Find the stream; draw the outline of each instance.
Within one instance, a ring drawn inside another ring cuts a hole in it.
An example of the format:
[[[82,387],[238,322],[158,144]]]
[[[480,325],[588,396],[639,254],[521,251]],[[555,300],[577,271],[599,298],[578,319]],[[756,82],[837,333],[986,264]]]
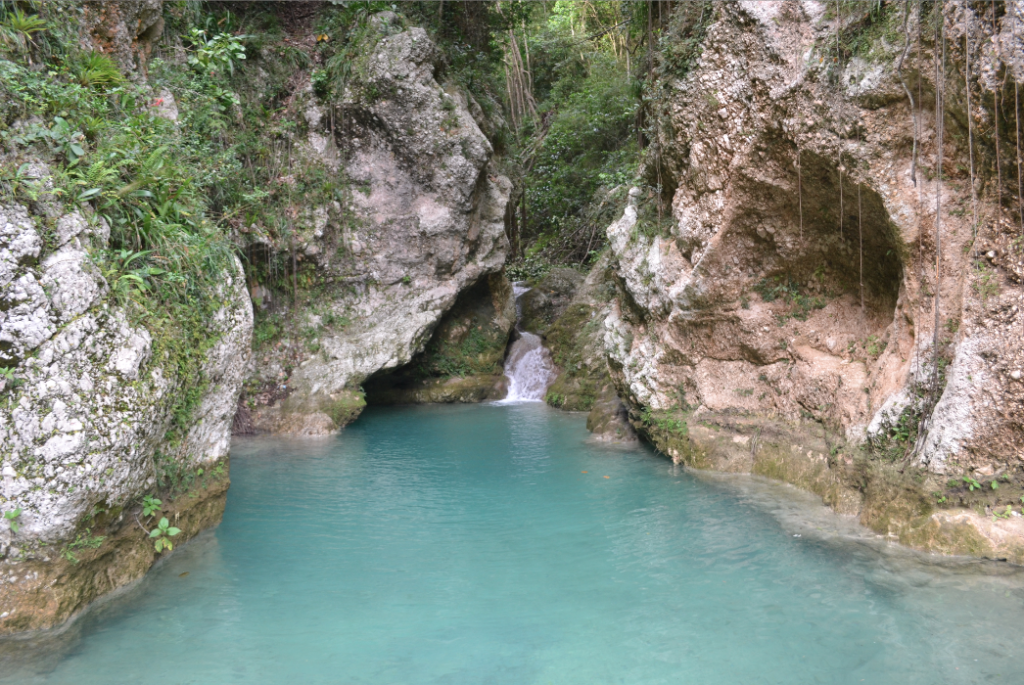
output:
[[[320,441],[237,439],[232,450],[232,483],[224,523],[177,550],[131,588],[99,604],[61,633],[0,643],[0,684],[230,683],[249,684],[515,684],[796,683],[949,684],[1024,682],[1024,642],[1019,631],[1024,608],[1024,572],[1002,564],[931,557],[886,544],[851,521],[831,514],[814,496],[752,477],[689,472],[642,447],[614,448],[590,443],[583,418],[534,403],[372,408],[338,437]]]

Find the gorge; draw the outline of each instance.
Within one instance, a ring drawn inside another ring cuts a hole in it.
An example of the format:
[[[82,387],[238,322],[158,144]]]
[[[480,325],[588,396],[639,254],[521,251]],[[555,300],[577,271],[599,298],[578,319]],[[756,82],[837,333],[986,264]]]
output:
[[[398,2],[52,2],[0,3],[0,638],[0,682],[126,681],[138,662],[111,657],[153,622],[217,623],[203,605],[215,596],[261,618],[281,610],[301,635],[302,613],[274,603],[276,578],[301,607],[339,583],[324,629],[352,665],[348,682],[581,681],[657,682],[683,669],[700,682],[747,678],[778,652],[768,682],[813,682],[840,651],[872,682],[918,682],[939,663],[947,683],[1019,677],[1022,661],[1012,640],[988,646],[983,635],[1020,608],[1024,537],[1024,196],[1018,80],[1024,69],[1024,1]],[[726,678],[693,655],[720,654],[677,622],[713,620],[715,602],[726,605],[711,632],[749,621],[763,638]],[[253,664],[214,665],[218,648],[247,636],[227,629],[205,644],[167,638],[198,656],[188,677],[261,682]],[[849,621],[849,633],[826,631],[801,672],[799,615],[815,625]],[[672,589],[714,583],[724,573],[727,592],[673,599]],[[279,655],[266,663],[274,683],[303,668]],[[946,656],[921,626],[932,620],[956,647]],[[985,606],[984,621],[938,610],[956,603]],[[473,647],[398,648],[423,636]],[[309,679],[329,679],[327,661],[311,650]],[[588,640],[567,637],[588,611],[596,627]],[[435,619],[463,599],[474,609],[450,615],[457,629]],[[757,586],[757,575],[788,577],[780,589]],[[987,648],[995,656],[982,669],[964,659]],[[620,635],[611,616],[629,616]]]

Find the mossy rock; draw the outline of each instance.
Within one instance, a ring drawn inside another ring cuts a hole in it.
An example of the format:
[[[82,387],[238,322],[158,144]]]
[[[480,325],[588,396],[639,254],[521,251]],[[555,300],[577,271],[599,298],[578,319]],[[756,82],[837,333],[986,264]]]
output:
[[[520,328],[527,331],[545,334],[550,326],[562,317],[585,278],[583,274],[573,269],[563,267],[550,270],[535,283],[531,283],[531,289],[520,297],[518,303],[520,310]]]
[[[546,400],[550,406],[571,411],[590,411],[602,396],[615,396],[603,350],[603,311],[586,304],[570,304],[562,315],[545,333],[545,343],[560,374],[548,389]]]
[[[364,393],[360,390],[343,390],[322,405],[322,411],[330,417],[339,428],[353,422],[361,413],[367,404]]]
[[[503,375],[471,375],[471,376],[443,379],[423,379],[407,385],[391,386],[381,383],[369,387],[367,398],[370,404],[377,405],[445,403],[473,403],[504,398],[507,393],[507,381]]]

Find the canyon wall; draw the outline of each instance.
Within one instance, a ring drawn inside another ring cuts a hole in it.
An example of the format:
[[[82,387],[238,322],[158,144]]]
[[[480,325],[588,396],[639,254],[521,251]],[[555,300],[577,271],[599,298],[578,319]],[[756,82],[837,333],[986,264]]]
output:
[[[942,3],[942,40],[936,41],[938,21],[919,23],[913,4],[887,3],[878,17],[850,11],[838,21],[828,2],[738,2],[714,4],[699,57],[679,71],[663,64],[654,115],[658,122],[644,168],[651,186],[631,190],[628,209],[608,230],[617,296],[604,323],[604,341],[613,378],[637,428],[674,459],[697,466],[766,474],[815,490],[840,511],[856,513],[879,533],[921,547],[1024,561],[1024,525],[1004,507],[1018,503],[1024,483],[1022,412],[1022,256],[1018,201],[1014,100],[1021,69],[1021,3],[993,6],[954,1]],[[965,89],[966,41],[970,48],[970,110]],[[936,74],[944,71],[939,90],[941,118],[936,117]],[[659,191],[667,202],[658,217]],[[996,167],[997,123],[1001,149]]]
[[[232,431],[327,436],[355,418],[365,404],[361,384],[373,374],[409,363],[458,301],[473,311],[476,292],[490,304],[487,324],[498,365],[513,321],[509,285],[502,272],[507,247],[503,219],[511,184],[492,167],[493,148],[480,129],[481,107],[457,87],[437,78],[444,57],[425,32],[390,12],[354,16],[360,60],[344,86],[326,96],[313,86],[314,62],[294,57],[293,41],[319,60],[306,3],[278,8],[289,32],[249,58],[233,81],[191,71],[195,49],[182,46],[189,8],[150,1],[85,4],[70,15],[45,14],[46,26],[68,19],[55,36],[90,55],[93,71],[78,71],[80,104],[127,117],[148,145],[139,177],[82,193],[93,184],[121,181],[92,153],[101,146],[79,119],[63,124],[4,107],[2,168],[16,170],[0,203],[0,512],[0,635],[50,628],[77,614],[93,600],[142,576],[161,555],[159,526],[181,530],[165,540],[178,545],[221,520],[229,483],[228,458]],[[159,156],[179,145],[205,150],[201,134],[224,140],[229,133],[266,152],[257,186],[232,190],[249,211],[225,211],[224,187],[213,187],[181,216],[194,232],[178,247],[125,248],[145,229],[146,212],[165,211],[190,178],[172,180]],[[131,215],[144,220],[115,238],[104,212],[124,197],[152,198],[171,186],[168,204]],[[38,77],[30,55],[0,66],[28,84]],[[194,272],[169,270],[193,249],[209,250]],[[247,116],[267,117],[265,103],[276,98],[269,131],[250,130]],[[128,97],[103,99],[109,84],[122,84]],[[47,149],[37,140],[68,139]],[[137,153],[117,150],[108,160]]]
[[[347,184],[343,200],[302,208],[293,244],[270,245],[270,250],[295,250],[310,267],[317,298],[308,306],[292,307],[293,325],[314,331],[316,351],[301,347],[288,372],[274,348],[256,354],[257,393],[273,400],[257,404],[251,416],[251,431],[314,435],[331,432],[355,418],[365,403],[360,386],[371,375],[406,365],[425,347],[444,314],[454,305],[459,294],[502,270],[508,248],[503,219],[512,183],[492,168],[493,149],[471,113],[468,98],[455,87],[443,88],[435,78],[441,54],[422,29],[395,27],[396,15],[381,12],[372,19],[376,31],[368,38],[366,67],[335,100],[318,100],[308,82],[295,98],[309,130],[299,152],[328,168]],[[498,325],[501,350],[513,322],[508,316]],[[286,386],[287,395],[277,399],[273,387]]]

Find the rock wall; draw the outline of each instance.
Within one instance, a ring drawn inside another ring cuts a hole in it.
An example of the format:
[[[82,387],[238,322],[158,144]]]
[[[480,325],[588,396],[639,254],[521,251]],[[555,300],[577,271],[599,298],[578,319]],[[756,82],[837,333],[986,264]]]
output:
[[[657,191],[635,188],[622,218],[607,229],[619,292],[603,325],[611,373],[636,425],[674,458],[694,465],[766,473],[816,490],[840,510],[857,512],[878,531],[916,545],[947,551],[966,547],[917,533],[961,518],[976,553],[1023,560],[1024,538],[982,534],[974,523],[1016,501],[1024,483],[1021,365],[1021,267],[1015,167],[1004,158],[1013,152],[1013,85],[1021,76],[1021,3],[1007,3],[993,26],[992,7],[960,2],[943,3],[945,57],[927,25],[917,53],[917,16],[904,17],[905,3],[890,3],[874,25],[848,11],[838,32],[872,31],[869,52],[835,58],[837,21],[824,2],[732,2],[717,4],[699,57],[687,74],[660,73],[664,95],[657,105],[658,127],[645,172],[672,190],[668,230],[654,220]],[[940,179],[934,64],[946,64]],[[1001,92],[1002,169],[996,174],[994,88],[1007,83]],[[964,91],[965,34],[971,45],[971,110]],[[973,164],[977,196],[972,204],[970,169]],[[1019,519],[992,523],[1018,529]],[[962,476],[984,484],[976,490]]]
[[[454,305],[442,318],[423,352],[415,356],[409,364],[394,371],[384,371],[370,377],[365,384],[367,401],[371,404],[467,403],[503,399],[508,389],[503,367],[509,336],[515,324],[515,305],[512,287],[503,273],[494,273],[462,292]]]
[[[333,432],[356,417],[364,404],[360,385],[373,374],[405,366],[424,349],[436,327],[462,291],[502,270],[507,252],[503,218],[512,183],[491,168],[492,147],[471,114],[467,100],[455,87],[443,88],[436,78],[440,54],[423,29],[397,30],[392,13],[382,13],[371,20],[378,31],[369,38],[364,70],[335,101],[320,102],[309,85],[300,95],[308,130],[303,153],[330,167],[347,189],[346,201],[309,208],[307,221],[296,240],[296,250],[306,262],[315,265],[316,281],[322,291],[314,307],[292,313],[316,332],[316,352],[303,351],[289,374],[273,350],[257,354],[253,376],[264,399],[252,412],[250,431],[315,435]]]
[[[139,515],[138,498],[157,491],[157,468],[189,473],[214,467],[228,456],[231,423],[248,358],[253,316],[240,265],[236,259],[222,286],[223,305],[209,325],[210,346],[200,371],[201,390],[186,433],[175,444],[165,442],[182,383],[177,370],[153,355],[153,335],[144,322],[117,304],[90,255],[106,247],[108,231],[103,220],[73,212],[58,217],[54,232],[22,205],[0,205],[0,362],[12,375],[0,382],[0,504],[5,513],[18,513],[0,525],[0,634],[46,627],[64,620],[100,594],[142,574],[156,557],[151,543],[129,561],[112,551],[119,530]],[[74,550],[83,548],[115,562],[101,569],[108,579],[102,583],[76,567]],[[204,526],[218,522],[224,497],[202,517]],[[208,500],[204,498],[176,506],[180,515]]]

